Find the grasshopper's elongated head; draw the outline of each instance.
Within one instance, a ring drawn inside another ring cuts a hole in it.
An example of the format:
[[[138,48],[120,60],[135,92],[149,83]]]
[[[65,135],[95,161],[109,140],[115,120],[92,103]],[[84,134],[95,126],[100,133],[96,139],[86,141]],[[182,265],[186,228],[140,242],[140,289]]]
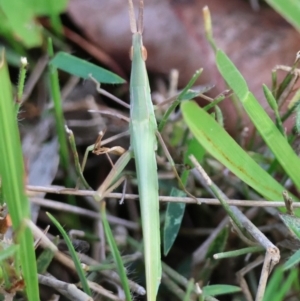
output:
[[[144,46],[142,40],[142,35],[138,32],[133,34],[133,41],[130,52],[130,58],[133,62],[134,59],[134,56],[139,57],[138,59],[143,59],[141,60],[146,61],[147,57],[147,50]]]
[[[147,58],[147,51],[143,44],[142,36],[143,30],[143,0],[140,0],[138,20],[136,22],[134,11],[132,0],[129,0],[129,9],[130,25],[132,34],[132,45],[130,51],[130,58],[132,61],[131,84],[132,82],[136,86],[147,86],[146,88],[150,94],[150,89],[148,83],[148,79],[146,67],[145,62]]]

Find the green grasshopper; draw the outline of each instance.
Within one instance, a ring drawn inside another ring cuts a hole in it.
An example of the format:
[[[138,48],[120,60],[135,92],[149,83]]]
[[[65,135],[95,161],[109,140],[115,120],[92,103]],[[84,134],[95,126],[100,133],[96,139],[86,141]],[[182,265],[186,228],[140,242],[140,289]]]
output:
[[[156,300],[157,292],[160,284],[162,272],[161,259],[160,226],[157,164],[155,154],[157,147],[157,141],[156,137],[157,129],[157,125],[151,98],[149,82],[145,62],[147,57],[147,53],[142,41],[143,13],[143,0],[140,0],[138,23],[136,22],[132,0],[129,0],[129,8],[130,24],[132,35],[132,41],[131,54],[132,66],[130,82],[130,119],[129,123],[130,145],[129,151],[125,152],[115,164],[107,177],[97,191],[99,196],[98,200],[102,199],[111,191],[122,182],[123,178],[116,180],[129,161],[134,156],[136,169],[140,202],[142,224],[144,244],[144,253],[146,272],[146,280],[147,300],[152,301]],[[108,153],[111,151],[102,147],[101,138],[96,144],[90,147],[87,151],[94,149],[94,153],[98,154],[103,153]],[[112,182],[116,183],[110,186]]]
[[[144,251],[146,271],[146,280],[147,300],[156,300],[156,296],[161,279],[162,270],[161,265],[160,237],[159,202],[157,164],[155,154],[157,147],[157,138],[156,140],[157,125],[151,98],[149,82],[145,62],[147,58],[147,53],[142,41],[143,23],[143,1],[141,0],[139,10],[138,22],[136,25],[132,0],[129,0],[129,5],[130,25],[132,34],[132,45],[131,52],[132,66],[130,82],[130,123],[129,127],[130,131],[131,147],[135,160],[140,200],[144,245]]]
[[[132,66],[130,82],[130,119],[129,123],[130,143],[130,147],[129,151],[125,152],[113,167],[111,171],[97,191],[99,199],[103,199],[107,193],[108,193],[121,183],[122,179],[116,179],[129,161],[131,157],[135,158],[141,213],[144,244],[144,252],[146,272],[146,280],[147,300],[152,301],[156,300],[157,293],[161,280],[162,273],[161,260],[160,226],[159,209],[158,177],[156,157],[157,143],[156,135],[161,143],[163,143],[161,136],[159,135],[151,97],[148,76],[145,62],[147,57],[147,53],[142,41],[143,21],[143,0],[140,0],[139,13],[138,19],[136,22],[132,0],[129,0],[129,8],[130,24],[132,35],[132,41],[131,54]],[[185,189],[174,166],[172,159],[165,146],[162,146],[171,163],[174,172],[185,192],[190,195]],[[93,145],[95,153],[107,153],[111,150],[102,148],[101,143]],[[112,182],[116,183],[110,186]]]

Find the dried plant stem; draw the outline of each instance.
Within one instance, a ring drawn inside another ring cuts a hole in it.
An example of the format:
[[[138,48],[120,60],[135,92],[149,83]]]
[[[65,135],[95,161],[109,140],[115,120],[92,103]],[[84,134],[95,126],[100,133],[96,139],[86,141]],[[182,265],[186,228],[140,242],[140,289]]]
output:
[[[206,186],[209,190],[215,194],[217,191],[217,196],[226,211],[234,221],[235,225],[241,230],[241,234],[246,236],[247,238],[251,237],[261,246],[266,250],[266,253],[264,263],[262,270],[257,293],[255,301],[259,301],[263,300],[265,290],[268,277],[274,266],[279,262],[280,258],[280,252],[278,248],[255,226],[237,207],[233,206],[229,206],[227,202],[227,197],[222,192],[212,181],[201,166],[197,161],[193,155],[191,155],[190,158],[193,163],[205,182]]]
[[[27,185],[27,191],[29,196],[33,196],[39,192],[68,195],[87,196],[94,196],[98,194],[95,191],[89,190],[70,189],[62,186],[39,186]],[[281,201],[252,200],[227,200],[227,204],[229,205],[245,207],[285,207],[285,203]],[[159,199],[162,202],[178,202],[190,204],[204,204],[211,205],[220,206],[219,200],[215,198],[197,198],[197,202],[194,198],[188,197],[180,197],[164,196],[160,196]],[[139,196],[136,194],[109,193],[105,197],[107,198],[113,198],[120,199],[123,197],[127,200],[138,200]],[[292,204],[295,208],[300,207],[300,203],[296,202]]]
[[[38,277],[39,283],[53,288],[60,292],[63,295],[70,300],[79,301],[92,301],[93,299],[75,286],[74,284],[71,284],[58,280],[48,273],[45,277],[45,275],[38,275]]]
[[[79,207],[56,201],[47,199],[39,198],[31,198],[30,201],[35,204],[37,204],[42,207],[50,208],[56,210],[68,212],[80,215],[89,217],[93,219],[97,220],[101,219],[99,213]],[[111,224],[120,225],[132,230],[139,230],[140,228],[137,223],[133,222],[120,218],[114,216],[108,215],[107,218],[108,220]]]

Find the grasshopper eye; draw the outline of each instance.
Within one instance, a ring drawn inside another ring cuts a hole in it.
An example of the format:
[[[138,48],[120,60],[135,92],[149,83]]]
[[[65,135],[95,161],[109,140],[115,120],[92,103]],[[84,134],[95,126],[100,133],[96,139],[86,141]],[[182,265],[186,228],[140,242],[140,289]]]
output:
[[[145,62],[147,59],[147,51],[145,47],[143,46],[142,45],[141,51],[142,57]]]
[[[130,60],[132,61],[133,59],[133,47],[131,46],[129,53]]]

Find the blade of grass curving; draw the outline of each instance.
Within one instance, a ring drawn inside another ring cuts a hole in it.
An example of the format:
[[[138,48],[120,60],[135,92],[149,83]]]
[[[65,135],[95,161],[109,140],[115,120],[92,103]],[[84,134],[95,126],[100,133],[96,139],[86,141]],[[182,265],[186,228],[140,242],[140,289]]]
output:
[[[59,69],[84,79],[89,79],[91,76],[101,83],[114,84],[121,84],[127,82],[119,76],[105,69],[95,65],[86,61],[64,52],[58,52],[55,56],[50,62],[50,66],[51,65]]]
[[[255,162],[236,142],[209,114],[202,109],[194,102],[184,102],[181,106],[183,116],[188,126],[195,137],[207,151],[230,170],[239,178],[263,196],[268,200],[282,200],[282,193],[285,189],[272,177]],[[279,135],[284,139],[280,133]],[[297,210],[298,214],[300,211]]]
[[[0,173],[2,180],[3,194],[7,204],[8,210],[10,214],[14,230],[17,231],[22,223],[23,219],[30,217],[30,210],[28,198],[25,193],[24,182],[25,173],[21,147],[20,137],[17,125],[13,100],[11,83],[10,83],[7,65],[4,58],[4,50],[2,50],[0,62],[0,81],[1,85],[0,90],[0,152],[1,156],[0,161]],[[39,294],[37,272],[36,261],[33,243],[33,237],[30,229],[26,228],[17,243],[20,243],[20,259],[23,275],[25,282],[27,296],[29,300],[39,300]]]
[[[77,255],[74,247],[68,235],[58,221],[51,214],[47,212],[47,215],[59,231],[63,238],[67,246],[75,266],[83,289],[85,293],[91,296],[91,292],[86,278],[85,273],[82,268],[81,264]]]
[[[107,240],[115,262],[117,266],[117,268],[121,282],[122,283],[126,298],[127,301],[131,301],[132,300],[129,287],[128,280],[126,273],[119,250],[118,249],[111,230],[108,222],[106,216],[106,205],[104,201],[103,200],[100,206],[101,206],[101,216],[103,225]]]
[[[218,50],[216,58],[217,66],[224,79],[237,95],[243,106],[246,112],[254,124],[256,128],[285,171],[287,173],[298,189],[300,189],[300,179],[299,175],[300,165],[300,158],[295,153],[284,137],[282,135],[268,115],[251,92],[248,91],[248,88],[243,77],[231,61],[224,52]]]
[[[300,13],[300,3],[299,1],[291,0],[266,0],[267,3],[271,6],[288,21],[297,29],[300,30],[300,21],[299,17]]]

